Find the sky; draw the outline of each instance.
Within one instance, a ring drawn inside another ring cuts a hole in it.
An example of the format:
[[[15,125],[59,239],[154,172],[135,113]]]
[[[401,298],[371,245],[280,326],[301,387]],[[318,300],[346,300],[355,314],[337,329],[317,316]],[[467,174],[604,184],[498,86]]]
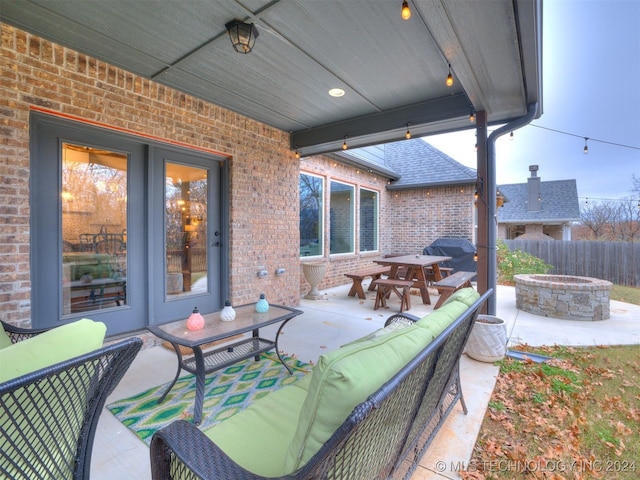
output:
[[[575,179],[581,206],[587,198],[604,200],[629,198],[640,199],[633,190],[632,175],[640,180],[640,0],[544,0],[543,5],[543,53],[542,116],[514,132],[512,141],[506,134],[496,141],[497,184],[526,183],[530,165],[539,164],[538,176],[544,181]],[[473,168],[477,167],[475,147],[475,128],[467,131],[423,138],[459,162]],[[588,154],[583,153],[585,142],[587,136]],[[609,143],[636,147],[626,148]],[[497,128],[489,127],[489,134]]]

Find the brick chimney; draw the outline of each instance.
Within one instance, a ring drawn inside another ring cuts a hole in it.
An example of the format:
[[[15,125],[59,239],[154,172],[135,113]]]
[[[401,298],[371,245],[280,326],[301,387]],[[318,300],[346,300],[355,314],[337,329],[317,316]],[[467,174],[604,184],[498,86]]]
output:
[[[540,188],[541,178],[537,176],[538,165],[530,165],[529,168],[531,175],[528,179],[528,200],[527,207],[528,211],[541,211],[541,190]]]

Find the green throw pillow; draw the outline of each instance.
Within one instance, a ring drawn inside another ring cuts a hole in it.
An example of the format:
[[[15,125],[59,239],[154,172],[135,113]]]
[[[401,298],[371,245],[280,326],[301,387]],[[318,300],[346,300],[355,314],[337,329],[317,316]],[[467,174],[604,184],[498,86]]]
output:
[[[87,319],[83,319],[54,328],[48,331],[0,350],[0,382],[6,381],[95,350],[102,347],[107,327],[103,323]]]

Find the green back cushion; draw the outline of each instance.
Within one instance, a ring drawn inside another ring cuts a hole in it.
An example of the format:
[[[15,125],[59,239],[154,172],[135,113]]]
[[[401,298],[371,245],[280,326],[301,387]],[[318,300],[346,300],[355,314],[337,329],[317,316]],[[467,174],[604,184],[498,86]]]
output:
[[[3,326],[0,322],[0,350],[12,344],[12,342],[10,338],[5,331]]]
[[[102,323],[86,319],[82,319],[75,322],[63,325],[0,350],[0,383],[77,356],[84,354],[102,347],[103,342],[107,327]]]
[[[297,470],[313,456],[343,422],[354,408],[376,390],[430,342],[430,335],[426,330],[414,325],[362,342],[356,342],[320,357],[313,370],[308,393],[298,419],[298,426],[285,458],[285,472],[292,472]]]
[[[420,327],[428,329],[431,334],[433,339],[438,335],[476,301],[481,296],[472,288],[460,289],[455,293],[438,309],[420,319],[417,323]]]
[[[296,383],[266,395],[244,410],[204,432],[210,438],[239,465],[255,474],[267,477],[277,477],[285,475],[283,459],[295,433],[298,415],[306,396],[311,375],[308,374]]]
[[[474,289],[460,289],[438,310],[424,317],[414,325],[388,329],[384,335],[370,337],[366,340],[353,342],[337,350],[320,357],[313,371],[308,393],[298,419],[298,426],[285,458],[284,472],[289,473],[294,472],[306,464],[350,414],[354,407],[363,401],[387,381],[423,349],[468,308],[480,296]]]
[[[458,301],[464,304],[469,307],[481,296],[476,290],[471,287],[467,287],[457,291],[452,295],[444,302],[443,306],[450,302]]]
[[[43,472],[49,472],[50,478],[71,478],[80,431],[86,411],[87,391],[92,381],[95,363],[80,370],[81,376],[68,377],[66,372],[53,376],[49,375],[37,383],[37,388],[31,383],[18,388],[12,396],[6,396],[0,404],[0,444],[4,445],[4,455],[14,460],[7,466],[7,478],[39,478]],[[58,327],[0,350],[0,382],[18,377],[92,351],[102,346],[106,328],[104,324],[86,319]],[[73,388],[69,388],[68,382],[73,382]]]

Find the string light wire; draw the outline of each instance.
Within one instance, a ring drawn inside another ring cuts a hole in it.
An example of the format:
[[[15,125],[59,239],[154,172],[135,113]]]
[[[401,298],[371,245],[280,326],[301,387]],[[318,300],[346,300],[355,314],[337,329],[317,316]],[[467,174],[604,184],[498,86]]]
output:
[[[622,144],[603,140],[597,139],[590,137],[585,137],[585,136],[550,128],[549,127],[545,127],[531,123],[530,126],[546,130],[565,135],[583,139],[588,139],[589,142],[596,142],[615,146],[619,147],[632,149],[636,150],[640,150],[640,147]]]

